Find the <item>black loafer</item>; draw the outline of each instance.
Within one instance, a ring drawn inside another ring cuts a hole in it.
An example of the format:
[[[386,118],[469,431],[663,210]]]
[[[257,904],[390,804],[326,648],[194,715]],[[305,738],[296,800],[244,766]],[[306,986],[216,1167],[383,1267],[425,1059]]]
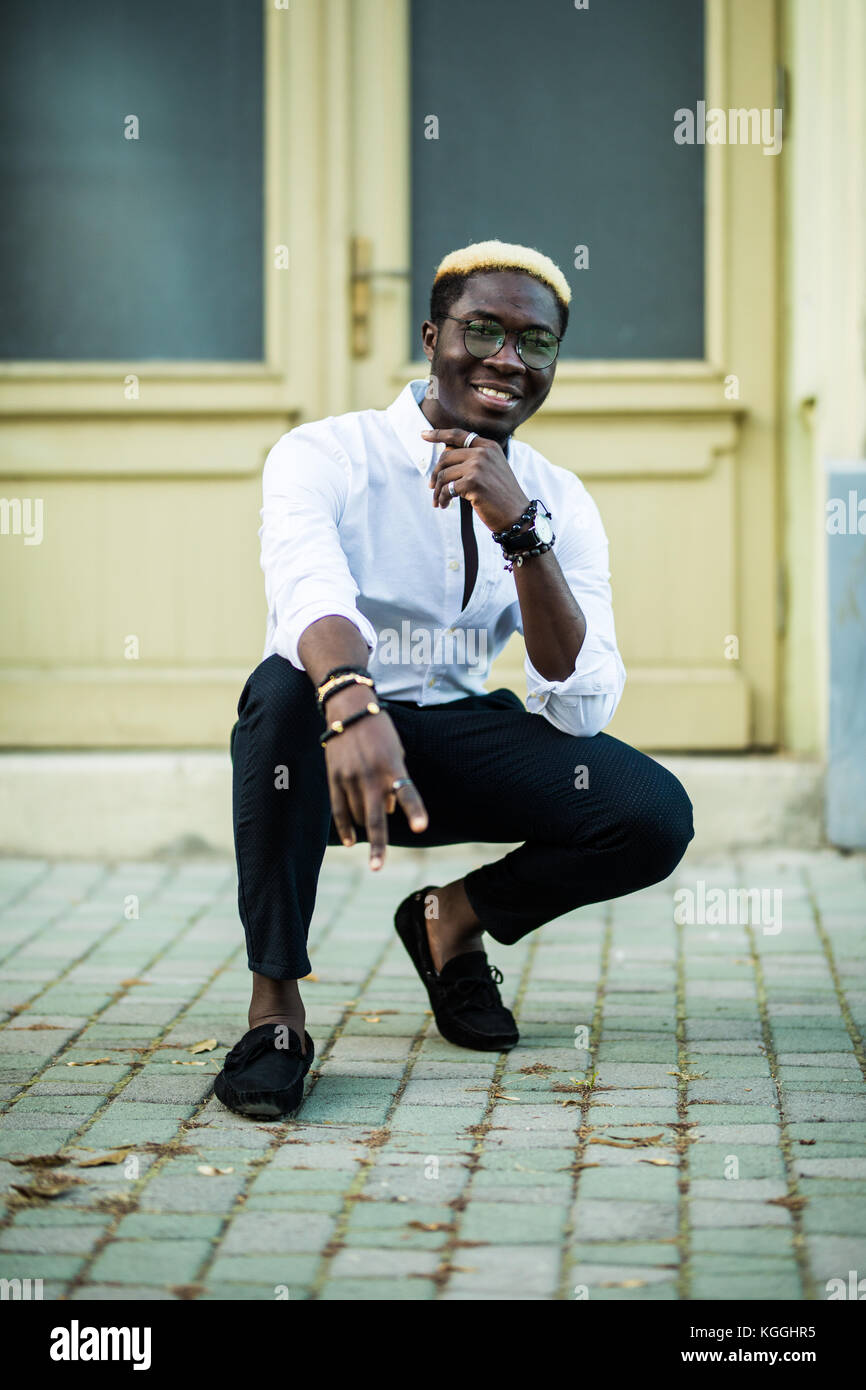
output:
[[[427,991],[438,1029],[444,1038],[455,1045],[477,1050],[502,1051],[514,1047],[520,1039],[513,1015],[502,1003],[497,984],[502,982],[502,974],[489,963],[485,951],[476,951],[453,957],[437,973],[430,954],[424,906],[427,895],[436,891],[435,885],[412,894],[401,903],[395,915],[396,929]]]
[[[226,1056],[222,1070],[214,1079],[214,1092],[219,1100],[230,1109],[244,1115],[272,1117],[289,1113],[298,1107],[303,1096],[304,1080],[315,1056],[314,1044],[308,1033],[303,1034],[307,1054],[302,1054],[300,1041],[296,1032],[273,1024],[265,1024],[248,1031]],[[276,1045],[285,1041],[287,1034],[288,1046]]]

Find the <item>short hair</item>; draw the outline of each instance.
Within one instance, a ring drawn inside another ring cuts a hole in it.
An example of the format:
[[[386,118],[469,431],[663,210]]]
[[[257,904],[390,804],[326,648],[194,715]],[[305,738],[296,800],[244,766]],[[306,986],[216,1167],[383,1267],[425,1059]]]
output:
[[[447,316],[460,295],[467,280],[474,274],[495,271],[519,271],[530,275],[553,291],[560,313],[561,333],[565,333],[568,322],[571,291],[563,272],[549,257],[531,247],[494,240],[489,240],[472,244],[449,253],[439,262],[434,275],[430,304],[430,319],[437,324]]]

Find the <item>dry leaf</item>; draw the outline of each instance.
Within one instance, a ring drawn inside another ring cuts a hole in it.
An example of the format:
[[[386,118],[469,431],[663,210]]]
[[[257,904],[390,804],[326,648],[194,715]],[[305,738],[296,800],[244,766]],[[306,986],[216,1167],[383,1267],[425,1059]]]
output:
[[[190,1054],[196,1054],[204,1052],[212,1052],[218,1045],[218,1040],[215,1038],[205,1040],[194,1045],[189,1048]]]
[[[362,1015],[363,1021],[365,1021],[372,1024],[381,1022],[381,1017],[378,1015]]]
[[[547,1064],[539,1063],[525,1066],[519,1069],[521,1074],[530,1075],[536,1075],[543,1076],[550,1072],[553,1068]]]
[[[594,1136],[590,1137],[589,1142],[615,1147],[626,1148],[632,1148],[648,1146],[662,1141],[664,1137],[663,1132],[659,1134],[645,1137],[620,1139],[613,1137]]]
[[[608,1281],[600,1283],[597,1287],[606,1288],[624,1288],[622,1289],[645,1287],[648,1281],[640,1279],[629,1279],[621,1281]]]
[[[417,1220],[408,1222],[407,1226],[412,1229],[430,1232],[443,1231],[452,1231],[454,1228],[453,1223],[436,1222],[425,1223]]]
[[[150,984],[151,982],[137,978],[130,978],[121,981],[119,987],[124,988],[130,988],[136,986],[145,986]]]
[[[173,1294],[179,1299],[186,1300],[195,1299],[201,1293],[205,1291],[205,1286],[198,1284],[188,1284],[186,1285],[169,1286],[168,1291]]]
[[[84,1066],[92,1066],[104,1064],[111,1064],[114,1059],[106,1056],[101,1058],[93,1059],[82,1061],[73,1060],[65,1062],[68,1067]]]
[[[637,1161],[639,1162],[651,1164],[657,1166],[677,1166],[670,1160],[659,1157],[653,1157],[651,1158],[644,1158]]]
[[[809,1139],[799,1139],[798,1142],[801,1145],[807,1146],[814,1145],[817,1141],[813,1138]]]
[[[808,1199],[803,1196],[788,1195],[784,1197],[772,1199],[767,1199],[767,1204],[778,1205],[792,1211],[800,1211],[807,1205]]]
[[[67,1164],[71,1161],[69,1157],[56,1153],[47,1155],[36,1155],[20,1158],[8,1158],[4,1160],[12,1165],[35,1169],[60,1167]]]
[[[131,1192],[117,1191],[104,1194],[96,1199],[92,1204],[96,1209],[118,1214],[125,1212],[137,1205],[137,1199]]]
[[[172,1059],[171,1064],[173,1065],[196,1066],[205,1066],[206,1062],[190,1061],[179,1059]]]
[[[80,1168],[119,1164],[125,1161],[129,1153],[137,1146],[128,1145],[94,1157],[79,1161],[76,1166]]]
[[[38,1175],[28,1184],[11,1184],[12,1189],[28,1199],[50,1199],[60,1196],[74,1185],[80,1185],[82,1180],[65,1174],[45,1174]]]
[[[208,1165],[199,1165],[196,1170],[199,1174],[207,1177],[211,1177],[230,1174],[234,1171],[233,1167],[220,1168]]]

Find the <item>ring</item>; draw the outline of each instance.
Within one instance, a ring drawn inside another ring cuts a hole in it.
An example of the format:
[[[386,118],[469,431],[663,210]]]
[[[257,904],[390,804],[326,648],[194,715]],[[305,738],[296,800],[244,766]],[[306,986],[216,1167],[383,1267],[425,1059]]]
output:
[[[463,448],[467,448],[470,447],[474,440],[478,437],[477,432],[469,432],[465,438]]]
[[[456,491],[454,482],[453,480],[449,482],[449,491],[452,498],[456,496]]]
[[[396,792],[405,786],[412,785],[411,779],[407,777],[396,779],[392,784],[391,791]]]

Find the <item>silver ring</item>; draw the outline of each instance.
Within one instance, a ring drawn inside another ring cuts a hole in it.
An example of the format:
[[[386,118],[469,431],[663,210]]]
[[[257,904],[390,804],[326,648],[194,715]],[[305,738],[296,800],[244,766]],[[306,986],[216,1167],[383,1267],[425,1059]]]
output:
[[[406,786],[412,785],[411,779],[407,777],[396,779],[392,784],[391,791],[396,792]]]
[[[478,436],[477,432],[469,432],[465,438],[463,448],[467,448],[471,446],[473,442]]]
[[[453,480],[449,482],[449,491],[452,498],[456,496],[456,490],[455,485]]]

